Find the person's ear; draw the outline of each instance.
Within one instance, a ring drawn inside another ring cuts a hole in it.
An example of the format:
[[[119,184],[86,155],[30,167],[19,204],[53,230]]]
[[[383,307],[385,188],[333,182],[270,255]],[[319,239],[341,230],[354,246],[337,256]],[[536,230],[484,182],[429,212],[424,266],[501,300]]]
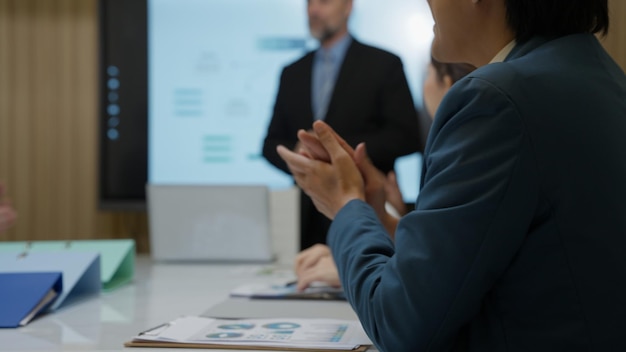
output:
[[[346,17],[349,17],[351,13],[353,6],[353,0],[346,0]]]
[[[445,87],[446,91],[451,88],[454,83],[452,77],[449,75],[445,75],[443,78],[443,83]]]

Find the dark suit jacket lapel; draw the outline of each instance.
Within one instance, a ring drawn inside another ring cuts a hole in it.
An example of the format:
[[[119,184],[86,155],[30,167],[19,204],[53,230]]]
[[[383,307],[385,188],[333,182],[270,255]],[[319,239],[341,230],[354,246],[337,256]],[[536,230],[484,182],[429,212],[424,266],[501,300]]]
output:
[[[302,107],[302,111],[301,118],[306,120],[310,124],[313,122],[314,116],[312,108],[312,79],[313,73],[314,51],[307,55],[304,59],[303,64],[303,71],[300,75],[306,96],[305,102],[306,101],[307,105]]]

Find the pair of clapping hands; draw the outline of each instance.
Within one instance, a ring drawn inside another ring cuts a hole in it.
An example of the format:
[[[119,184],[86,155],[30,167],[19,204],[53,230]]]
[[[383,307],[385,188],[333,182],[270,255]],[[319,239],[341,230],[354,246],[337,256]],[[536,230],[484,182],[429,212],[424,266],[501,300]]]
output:
[[[297,151],[292,151],[283,146],[278,146],[277,151],[287,164],[296,182],[311,199],[319,211],[332,220],[343,206],[349,202],[356,199],[365,201],[372,206],[378,216],[389,232],[393,233],[397,219],[386,212],[385,207],[386,198],[385,191],[386,176],[372,164],[367,155],[365,143],[361,143],[354,149],[328,125],[322,121],[315,121],[312,131],[299,130],[298,135],[300,146]]]
[[[283,146],[277,148],[278,153],[286,162],[296,182],[313,201],[317,209],[332,220],[347,202],[357,199],[365,201],[371,205],[390,235],[393,236],[398,219],[386,211],[385,205],[387,198],[386,193],[392,193],[394,198],[401,198],[394,175],[389,178],[372,164],[367,155],[365,144],[361,143],[354,149],[329,126],[322,121],[316,121],[311,131],[300,130],[298,134],[299,146],[296,151],[292,151]],[[335,264],[328,246],[319,244],[302,251],[296,258],[295,269],[298,280],[297,288],[302,291],[312,283],[320,281],[335,287],[341,286]]]

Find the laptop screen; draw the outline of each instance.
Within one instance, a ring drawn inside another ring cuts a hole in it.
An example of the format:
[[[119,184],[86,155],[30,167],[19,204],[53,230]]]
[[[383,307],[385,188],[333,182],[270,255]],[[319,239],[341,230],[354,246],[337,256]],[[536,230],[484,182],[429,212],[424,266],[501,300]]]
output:
[[[273,260],[270,231],[269,191],[266,186],[244,185],[229,186],[207,185],[171,185],[147,184],[149,226],[152,257],[157,260],[186,261],[268,262]]]

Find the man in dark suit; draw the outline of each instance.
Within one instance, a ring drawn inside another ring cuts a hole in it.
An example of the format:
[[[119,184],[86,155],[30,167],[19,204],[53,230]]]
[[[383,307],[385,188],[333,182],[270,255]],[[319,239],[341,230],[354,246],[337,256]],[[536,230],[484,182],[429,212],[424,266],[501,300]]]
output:
[[[307,54],[283,70],[272,117],[263,146],[263,155],[271,164],[288,173],[289,169],[276,152],[276,146],[283,145],[297,151],[297,130],[309,128],[314,120],[325,120],[353,146],[361,142],[366,142],[372,162],[381,170],[387,172],[393,169],[396,158],[416,151],[419,145],[417,115],[400,59],[391,53],[360,43],[348,33],[348,20],[352,7],[352,0],[310,0],[307,2],[310,33],[320,42],[320,48]],[[301,192],[301,223],[300,248],[305,249],[316,243],[325,243],[330,220],[316,210],[309,197]]]
[[[315,134],[298,133],[310,157],[279,147],[278,151],[287,161],[297,183],[314,199],[317,207],[333,220],[327,239],[347,297],[372,341],[382,351],[477,351],[481,352],[626,351],[626,137],[626,75],[607,53],[594,33],[605,33],[609,27],[608,0],[428,0],[435,22],[432,54],[441,62],[468,62],[479,68],[453,85],[438,108],[425,149],[420,193],[414,210],[398,221],[385,214],[381,201],[373,201],[375,174],[361,145],[355,151],[342,145],[326,124],[317,120],[314,125]]]

